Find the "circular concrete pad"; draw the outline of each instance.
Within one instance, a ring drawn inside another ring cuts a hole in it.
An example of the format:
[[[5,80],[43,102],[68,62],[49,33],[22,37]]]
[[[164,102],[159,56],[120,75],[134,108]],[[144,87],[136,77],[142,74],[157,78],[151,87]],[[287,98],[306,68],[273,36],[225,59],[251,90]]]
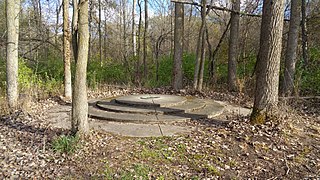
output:
[[[114,99],[97,100],[94,102],[89,103],[89,117],[97,119],[118,122],[124,122],[140,124],[161,123],[163,124],[177,122],[184,122],[192,119],[193,120],[204,118],[212,118],[221,114],[224,110],[224,106],[212,100],[208,100],[191,97],[186,98],[186,97],[170,95],[152,94],[143,94],[139,95],[133,95],[118,97]]]
[[[140,94],[138,95],[132,95],[119,97],[115,99],[115,102],[119,104],[122,104],[132,106],[145,106],[164,107],[168,107],[175,106],[181,104],[182,104],[187,101],[187,98],[180,96],[171,95],[151,94]]]

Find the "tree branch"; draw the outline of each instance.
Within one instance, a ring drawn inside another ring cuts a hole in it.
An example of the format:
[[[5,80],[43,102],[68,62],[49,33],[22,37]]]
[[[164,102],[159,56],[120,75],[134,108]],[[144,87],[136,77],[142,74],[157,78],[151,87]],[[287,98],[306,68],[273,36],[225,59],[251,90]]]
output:
[[[205,6],[209,9],[214,9],[222,11],[231,12],[233,12],[241,15],[242,16],[257,17],[261,18],[263,16],[260,14],[253,14],[239,11],[235,11],[231,9],[225,7],[221,7],[213,5],[207,5]],[[192,5],[199,6],[201,7],[202,5],[196,2],[192,2],[183,0],[171,0],[171,2],[176,3],[188,4]],[[288,19],[284,19],[284,21],[291,21]]]

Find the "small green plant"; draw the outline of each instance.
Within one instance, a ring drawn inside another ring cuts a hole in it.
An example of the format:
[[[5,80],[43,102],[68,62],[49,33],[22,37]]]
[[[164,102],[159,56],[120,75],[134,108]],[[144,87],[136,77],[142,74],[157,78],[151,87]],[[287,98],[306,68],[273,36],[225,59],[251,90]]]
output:
[[[68,136],[62,135],[53,140],[52,147],[55,152],[62,153],[72,154],[73,153],[79,148],[79,137],[77,136]]]

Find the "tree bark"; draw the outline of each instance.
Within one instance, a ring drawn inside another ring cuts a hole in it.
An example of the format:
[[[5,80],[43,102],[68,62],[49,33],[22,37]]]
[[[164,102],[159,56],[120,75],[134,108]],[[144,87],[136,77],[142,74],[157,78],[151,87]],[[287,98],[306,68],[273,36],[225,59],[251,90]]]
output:
[[[92,60],[91,59],[92,43],[92,33],[91,33],[93,30],[92,25],[93,19],[93,15],[92,17],[94,7],[93,2],[92,0],[91,1],[87,0],[89,5],[89,9],[88,7],[89,11],[88,14],[89,22],[88,20],[89,34],[89,43],[88,47],[89,45],[88,52],[88,61]],[[79,1],[80,3],[80,0]]]
[[[307,30],[306,13],[306,0],[301,0],[302,2],[301,7],[301,11],[302,19],[301,17],[302,34],[302,54],[305,67],[306,66],[308,66],[309,59],[308,54],[308,41]]]
[[[15,109],[17,105],[18,95],[18,51],[19,29],[19,22],[20,4],[20,0],[6,0],[6,14],[7,36],[6,62],[7,61],[6,67],[7,93],[7,98],[8,104],[10,109]]]
[[[287,44],[287,49],[285,59],[285,63],[284,76],[282,88],[282,94],[286,96],[292,95],[294,84],[295,68],[297,57],[297,52],[299,33],[300,21],[301,5],[299,0],[293,0],[292,2],[291,0],[290,21],[289,30]]]
[[[86,84],[87,64],[88,60],[89,40],[88,14],[88,0],[79,0],[79,18],[78,25],[79,31],[78,35],[79,39],[78,50],[78,54],[76,64],[75,78],[73,91],[72,112],[72,132],[75,134],[89,134],[88,113],[87,90]]]
[[[203,85],[204,72],[205,60],[206,49],[205,46],[205,34],[206,34],[205,30],[206,26],[206,22],[204,18],[205,23],[204,32],[202,33],[201,50],[201,51],[200,68],[198,84],[197,90],[200,91],[202,91]]]
[[[143,60],[144,72],[143,74],[145,79],[147,79],[147,41],[148,25],[148,0],[145,0],[145,24],[143,44]]]
[[[129,64],[127,60],[127,32],[126,34],[127,30],[126,25],[127,22],[126,17],[127,1],[125,0],[123,0],[122,6],[123,6],[122,12],[123,22],[123,57],[125,64],[127,67],[128,70],[129,68]]]
[[[73,0],[73,10],[72,27],[72,40],[73,50],[73,54],[75,62],[77,62],[78,52],[78,0]]]
[[[181,3],[175,3],[175,9],[174,38],[174,60],[173,79],[173,87],[175,90],[179,90],[183,88],[183,79],[182,68],[183,48],[183,44],[184,24],[184,5]]]
[[[269,111],[274,109],[277,105],[278,100],[278,96],[279,74],[282,45],[283,19],[284,19],[284,1],[264,0],[263,5],[263,13],[261,25],[260,43],[260,47],[258,55],[256,70],[256,86],[255,91],[253,111],[250,119],[253,124],[261,124],[265,123]]]
[[[104,60],[108,59],[107,58],[107,29],[108,31],[107,26],[107,19],[105,19],[104,22]]]
[[[196,62],[194,74],[194,82],[193,86],[195,90],[197,90],[199,86],[198,86],[199,81],[199,77],[201,64],[201,48],[203,39],[202,38],[205,30],[205,26],[206,10],[205,6],[206,4],[206,0],[202,0],[201,3],[202,3],[201,10],[201,20],[202,20],[199,32],[198,40],[197,41],[196,58]]]
[[[135,18],[135,12],[136,4],[136,0],[133,0],[133,4],[132,15],[132,49],[133,47],[132,51],[134,56],[137,56],[136,45],[136,33]]]
[[[99,54],[100,64],[102,67],[102,58],[103,54],[102,49],[102,35],[101,26],[102,20],[101,15],[102,11],[101,4],[101,0],[98,0],[99,12],[99,20],[98,24],[99,40]]]
[[[142,18],[142,13],[141,0],[137,0],[137,2],[139,9],[139,13],[138,30],[138,38],[137,57],[138,55],[137,60],[136,68],[137,76],[137,82],[139,82],[140,84],[141,78],[140,68],[141,54],[141,34]]]
[[[230,29],[229,44],[229,48],[228,67],[228,87],[229,91],[236,91],[237,89],[237,61],[239,54],[239,47],[238,49],[239,43],[239,29],[240,13],[236,13],[240,11],[240,0],[233,0],[232,3],[232,9],[230,21]]]
[[[70,59],[71,55],[70,44],[70,38],[69,19],[69,0],[63,0],[63,48],[64,68],[64,95],[67,99],[71,99],[72,95],[72,89],[71,84],[72,86],[71,77],[71,66]]]

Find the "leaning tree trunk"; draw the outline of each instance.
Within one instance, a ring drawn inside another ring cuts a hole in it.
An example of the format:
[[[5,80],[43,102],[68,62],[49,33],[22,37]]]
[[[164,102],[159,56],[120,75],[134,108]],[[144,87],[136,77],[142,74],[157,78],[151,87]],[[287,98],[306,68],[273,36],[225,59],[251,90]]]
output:
[[[196,57],[196,61],[194,75],[194,82],[193,86],[196,91],[198,88],[199,83],[199,79],[201,64],[201,48],[203,39],[202,38],[205,30],[205,26],[206,10],[206,0],[202,0],[201,3],[202,4],[201,11],[201,20],[202,20],[200,28],[197,42]]]
[[[278,97],[279,74],[282,45],[283,20],[284,18],[284,1],[264,0],[263,5],[263,12],[261,26],[260,43],[260,47],[258,55],[256,70],[256,86],[255,91],[253,111],[250,119],[252,123],[257,124],[261,124],[265,123],[268,113],[268,111],[274,109],[277,105]]]
[[[17,105],[18,95],[18,50],[19,28],[19,20],[20,4],[20,0],[6,0],[6,13],[7,35],[7,46],[6,59],[7,63],[6,68],[6,72],[7,78],[6,76],[7,84],[7,99],[10,109],[15,109]]]
[[[75,135],[76,133],[81,134],[85,134],[89,133],[89,126],[87,116],[88,116],[88,112],[87,91],[86,84],[87,64],[88,60],[89,40],[88,14],[88,0],[79,0],[79,8],[78,31],[78,51],[76,59],[76,67],[74,85],[73,91],[72,112],[72,131]]]
[[[239,15],[240,7],[240,0],[233,0],[232,4],[232,8],[233,12],[231,12],[230,25],[229,47],[228,67],[228,87],[229,91],[236,91],[237,89],[237,61],[239,54],[239,27],[240,13]]]
[[[180,90],[183,86],[183,84],[182,79],[183,81],[182,72],[182,67],[183,47],[183,43],[184,23],[184,5],[181,3],[175,3],[175,12],[174,41],[174,60],[173,79],[173,88],[176,90]]]
[[[205,49],[206,51],[205,44],[205,32],[206,34],[205,30],[202,34],[201,49],[200,67],[199,77],[197,90],[200,91],[202,91],[203,83],[204,74],[205,58],[205,53],[206,55]],[[206,21],[204,18],[204,25],[205,23],[204,31],[206,27]]]
[[[286,96],[291,95],[293,91],[294,85],[295,68],[297,57],[297,51],[299,34],[300,20],[301,9],[300,11],[301,3],[301,1],[295,0],[291,2],[290,21],[288,37],[287,44],[287,49],[285,58],[285,62],[284,77],[282,84],[282,94]]]
[[[72,86],[71,77],[71,68],[70,59],[71,55],[70,44],[70,38],[69,19],[69,0],[64,0],[63,3],[63,48],[64,68],[64,95],[67,99],[71,99],[72,95],[72,89],[71,84]]]

